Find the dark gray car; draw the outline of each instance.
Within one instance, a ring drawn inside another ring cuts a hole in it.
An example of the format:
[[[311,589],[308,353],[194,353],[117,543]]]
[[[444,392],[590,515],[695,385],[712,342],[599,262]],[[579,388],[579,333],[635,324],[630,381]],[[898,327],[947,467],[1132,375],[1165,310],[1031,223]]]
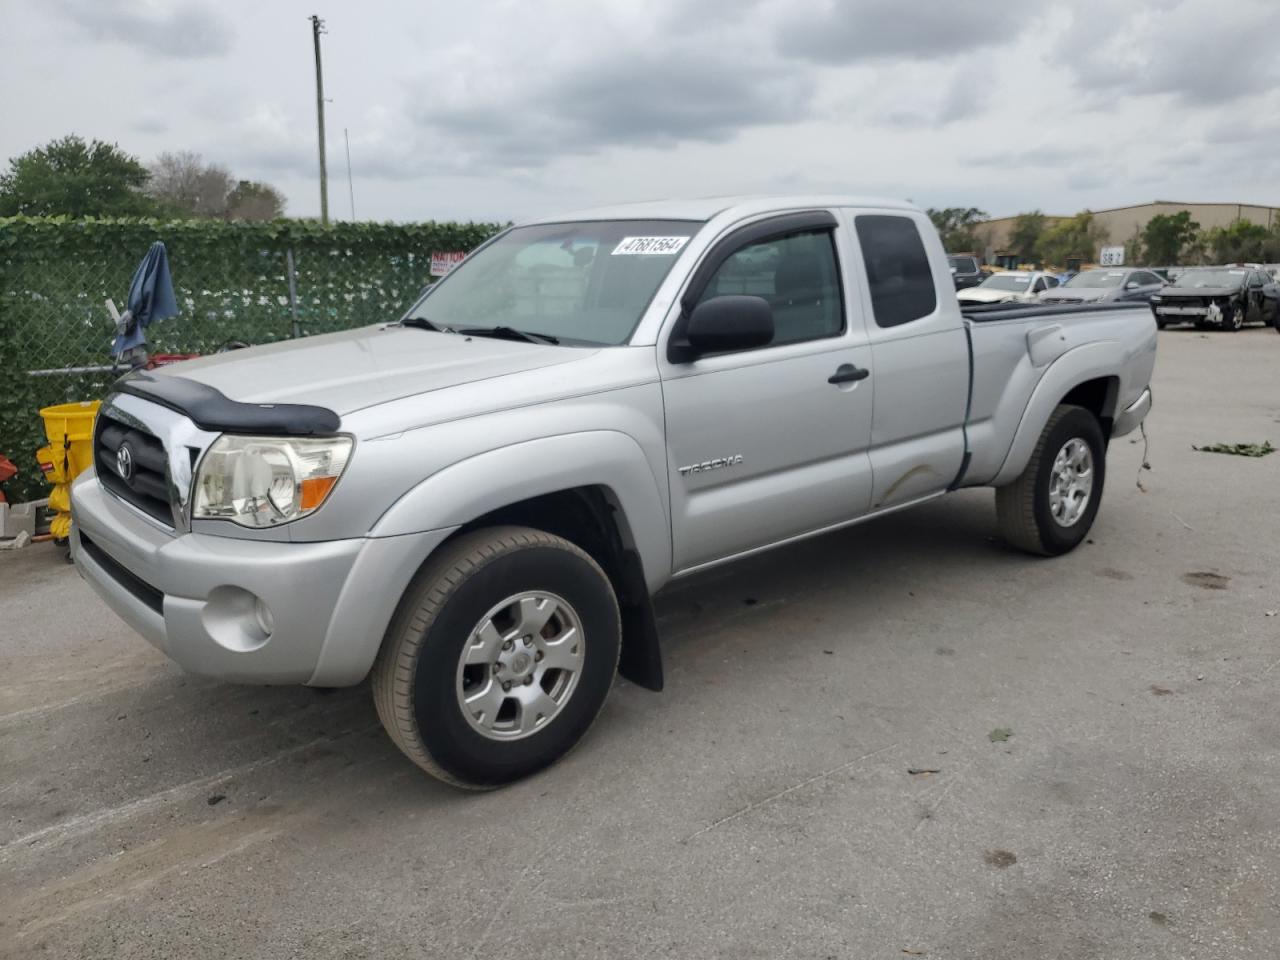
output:
[[[1140,268],[1101,268],[1088,270],[1077,274],[1058,287],[1044,292],[1040,295],[1041,302],[1061,304],[1136,301],[1145,303],[1162,288],[1164,281],[1152,271]]]
[[[968,289],[979,284],[986,278],[986,274],[982,271],[977,256],[965,254],[948,254],[948,260],[954,284],[956,290]]]

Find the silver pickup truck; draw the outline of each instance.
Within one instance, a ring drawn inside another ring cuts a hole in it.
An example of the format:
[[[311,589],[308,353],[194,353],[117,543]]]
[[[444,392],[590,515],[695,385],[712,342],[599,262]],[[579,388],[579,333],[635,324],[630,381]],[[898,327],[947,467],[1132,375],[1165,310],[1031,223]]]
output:
[[[82,574],[116,613],[189,672],[236,682],[344,686],[371,679],[378,714],[393,740],[414,763],[455,785],[498,786],[551,764],[581,738],[601,709],[616,673],[657,691],[663,673],[651,597],[666,583],[722,563],[974,486],[994,486],[1000,529],[1009,543],[1037,555],[1061,555],[1083,541],[1100,507],[1108,441],[1137,428],[1150,407],[1157,327],[1146,305],[979,308],[961,315],[944,250],[926,215],[905,204],[837,196],[649,203],[555,217],[510,229],[480,247],[396,322],[256,348],[125,377],[106,398],[96,425],[96,467],[74,485],[73,554]]]

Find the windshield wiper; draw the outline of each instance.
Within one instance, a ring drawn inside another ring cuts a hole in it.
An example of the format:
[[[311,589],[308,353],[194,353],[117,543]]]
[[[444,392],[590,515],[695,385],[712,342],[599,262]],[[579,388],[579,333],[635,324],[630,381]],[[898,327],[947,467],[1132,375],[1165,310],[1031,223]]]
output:
[[[476,336],[484,336],[533,343],[542,343],[557,345],[561,342],[557,337],[541,333],[521,330],[508,326],[499,325],[491,328],[477,327],[461,328],[453,331],[461,335]]]
[[[401,320],[399,325],[414,327],[433,332],[442,332],[451,333],[455,331],[448,327],[435,324],[425,317],[409,317]]]

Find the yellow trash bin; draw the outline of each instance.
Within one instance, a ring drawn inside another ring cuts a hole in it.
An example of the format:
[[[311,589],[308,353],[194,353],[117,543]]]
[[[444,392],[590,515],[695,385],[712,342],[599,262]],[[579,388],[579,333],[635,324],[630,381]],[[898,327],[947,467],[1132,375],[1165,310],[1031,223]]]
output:
[[[57,512],[52,522],[50,531],[55,539],[61,541],[69,538],[71,521],[70,508],[70,483],[93,462],[93,426],[101,401],[86,401],[55,405],[40,410],[49,444],[36,452],[36,457],[47,482],[53,485],[49,499],[49,507]]]

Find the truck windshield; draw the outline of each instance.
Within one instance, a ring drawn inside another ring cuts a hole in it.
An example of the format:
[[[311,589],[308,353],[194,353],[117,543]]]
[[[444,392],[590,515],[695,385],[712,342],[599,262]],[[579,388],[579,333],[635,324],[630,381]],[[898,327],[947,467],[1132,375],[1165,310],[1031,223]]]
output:
[[[1227,288],[1238,287],[1243,283],[1247,271],[1240,269],[1192,269],[1180,274],[1173,282],[1174,287],[1214,287]]]
[[[568,345],[620,345],[628,340],[663,279],[690,238],[703,224],[690,221],[591,221],[535,225],[513,229],[465,259],[427,293],[404,317],[427,321],[435,328],[473,332],[496,328],[553,338]]]

